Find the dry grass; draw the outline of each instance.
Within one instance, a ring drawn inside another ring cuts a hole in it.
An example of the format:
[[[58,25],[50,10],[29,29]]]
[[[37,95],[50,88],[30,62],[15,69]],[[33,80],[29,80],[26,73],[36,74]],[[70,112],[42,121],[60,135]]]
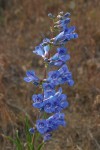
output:
[[[34,68],[39,75],[43,69],[41,62],[38,57],[32,55],[32,51],[37,44],[41,41],[43,35],[50,36],[49,27],[51,23],[46,15],[50,12],[57,14],[59,10],[69,11],[71,12],[72,24],[77,25],[77,31],[79,35],[79,39],[69,42],[68,46],[71,59],[68,65],[73,74],[76,83],[73,88],[65,87],[65,91],[68,95],[70,103],[70,107],[65,111],[66,115],[66,119],[68,122],[68,126],[64,129],[62,128],[54,134],[55,140],[49,142],[51,143],[44,148],[47,150],[52,150],[50,149],[59,150],[99,150],[100,148],[100,130],[99,132],[100,124],[100,83],[99,79],[100,75],[100,45],[99,41],[100,37],[100,30],[99,28],[100,22],[99,18],[100,12],[99,10],[100,6],[99,0],[93,0],[89,1],[85,0],[76,1],[73,0],[74,4],[69,0],[64,2],[60,0],[20,0],[14,0],[11,7],[10,6],[4,10],[2,16],[3,16],[2,23],[0,23],[0,72],[1,70],[0,77],[0,132],[5,134],[13,134],[11,129],[16,127],[21,128],[20,116],[24,116],[26,112],[31,116],[31,121],[35,117],[37,112],[32,108],[31,103],[31,96],[36,89],[32,85],[28,85],[23,82],[23,78],[27,69]],[[10,150],[11,146],[0,137],[1,141],[5,146],[2,150]]]

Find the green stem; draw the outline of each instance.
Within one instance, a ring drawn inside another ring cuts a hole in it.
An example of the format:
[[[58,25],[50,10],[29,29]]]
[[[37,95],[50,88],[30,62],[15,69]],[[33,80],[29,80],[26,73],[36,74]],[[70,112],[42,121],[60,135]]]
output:
[[[33,145],[32,150],[35,150],[34,146],[35,144],[35,134],[33,134],[32,140],[31,144]]]

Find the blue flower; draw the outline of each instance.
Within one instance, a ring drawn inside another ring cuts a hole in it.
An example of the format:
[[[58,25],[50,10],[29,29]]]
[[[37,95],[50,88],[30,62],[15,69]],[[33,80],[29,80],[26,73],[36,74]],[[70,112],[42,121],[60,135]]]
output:
[[[66,101],[67,97],[65,94],[61,94],[60,98],[59,96],[59,101],[61,109],[61,110],[67,108],[69,105],[68,101]]]
[[[42,120],[37,120],[36,125],[37,130],[42,134],[45,134],[46,133],[48,129],[46,120],[44,119],[40,119]]]
[[[59,91],[55,93],[55,94],[51,96],[46,99],[45,98],[43,104],[44,102],[44,111],[48,113],[54,113],[55,111],[54,112],[56,105],[55,107],[54,103],[57,103],[57,98],[59,94],[61,94],[62,91],[61,90],[60,88]]]
[[[63,15],[58,16],[60,17],[59,20],[60,21],[55,22],[55,27],[57,27],[61,29],[60,31],[66,31],[64,30],[68,29],[68,25],[70,22],[70,18],[68,18],[70,15],[71,14],[67,12],[66,14],[62,16]]]
[[[44,100],[43,94],[37,94],[39,95],[34,94],[32,97],[33,103],[34,101],[33,106],[40,109],[43,107],[43,98]]]
[[[44,111],[47,113],[52,113],[53,111],[51,98],[49,102],[49,100],[45,102]]]
[[[50,40],[46,38],[45,38],[42,43],[38,46],[36,46],[34,51],[32,52],[38,55],[43,57],[45,60],[47,56],[50,49],[50,47],[48,43],[50,42]]]
[[[57,113],[47,119],[47,126],[50,126],[51,128],[51,130],[56,130],[60,125],[65,126],[66,126],[65,117],[66,116],[62,113]]]
[[[36,108],[40,108],[38,109],[43,110],[48,113],[52,113],[59,112],[63,109],[67,107],[62,105],[64,104],[62,104],[61,105],[62,99],[65,104],[66,104],[65,100],[63,100],[63,96],[64,97],[62,93],[61,95],[62,91],[62,88],[59,88],[58,92],[51,93],[51,94],[50,96],[50,92],[48,96],[46,95],[45,97],[45,92],[43,97],[43,94],[37,94],[39,95],[34,94],[32,97],[33,103],[34,101],[33,106]]]
[[[47,83],[43,83],[42,85],[44,90],[47,91],[49,91],[54,90],[55,86],[53,84]]]
[[[53,41],[54,45],[58,44],[61,45],[65,39],[65,35],[63,34],[66,32],[63,31],[61,32],[54,38],[54,43]]]
[[[49,59],[50,62],[49,63],[50,65],[61,66],[66,63],[66,60],[67,62],[70,58],[70,55],[66,53],[66,48],[62,47],[58,48],[57,47],[57,52],[54,56]]]
[[[48,132],[52,132],[52,131],[57,129],[58,127],[53,118],[53,116],[51,116],[45,121],[47,122]]]
[[[74,82],[72,78],[72,74],[73,73],[69,72],[67,65],[64,65],[58,70],[60,74],[59,80],[59,84],[63,84],[67,82],[69,86],[73,86]]]
[[[39,78],[36,76],[34,71],[32,70],[30,70],[26,72],[27,77],[24,77],[24,81],[28,82],[32,82],[36,85],[40,84],[39,83]]]
[[[32,97],[33,103],[33,107],[38,108],[41,114],[40,113],[40,117],[43,113],[42,119],[39,118],[36,122],[35,128],[30,128],[29,130],[32,135],[36,130],[40,133],[43,138],[43,142],[50,140],[52,135],[51,135],[53,131],[57,130],[60,126],[66,126],[65,115],[64,113],[61,113],[61,111],[69,106],[69,104],[67,100],[67,95],[66,95],[62,93],[62,89],[60,86],[57,92],[56,90],[56,86],[67,83],[69,86],[73,86],[74,82],[72,77],[72,73],[69,70],[66,64],[66,60],[67,62],[70,58],[70,56],[67,52],[67,48],[66,50],[65,45],[69,40],[74,39],[78,37],[78,35],[75,31],[75,26],[73,26],[69,27],[70,20],[69,15],[70,17],[70,13],[63,14],[65,13],[61,12],[60,12],[55,20],[58,22],[54,22],[54,29],[55,27],[59,29],[59,33],[55,37],[51,39],[45,38],[43,39],[42,43],[35,47],[35,50],[32,52],[40,56],[44,59],[45,69],[47,69],[46,67],[51,65],[59,67],[61,67],[57,70],[49,71],[47,79],[40,79],[36,76],[35,72],[30,70],[26,72],[26,77],[23,79],[27,82],[31,82],[37,85],[42,88],[42,94],[34,94]],[[56,46],[58,47],[56,53],[51,57],[50,58],[50,53],[49,51],[51,47],[52,46]],[[53,115],[46,119],[45,117],[44,118],[45,113],[49,114],[52,113]],[[49,13],[49,17],[53,19],[54,18],[56,17]]]
[[[55,91],[54,89],[55,87],[56,86],[50,83],[44,83],[42,84],[44,92],[44,97],[45,99],[51,96],[52,95],[54,95]]]
[[[53,95],[49,97],[46,99],[44,99],[43,104],[43,108],[45,112],[50,113],[55,113],[60,112],[67,107],[68,107],[69,104],[68,103],[66,100],[66,96],[63,94],[62,93],[62,88],[59,88],[58,92],[57,92]]]
[[[70,73],[66,64],[64,64],[59,70],[55,71],[53,71],[49,72],[47,80],[49,83],[56,85],[68,83],[69,86],[73,86],[74,82],[72,78],[72,74],[71,71]]]
[[[52,136],[50,136],[51,132],[55,130],[60,126],[66,126],[66,124],[65,119],[64,121],[65,115],[62,113],[57,113],[47,119],[45,119],[37,120],[36,125],[37,130],[41,133],[39,134],[42,134],[45,140],[50,140],[48,139]]]
[[[71,26],[71,27],[66,28],[65,32],[68,34],[73,33],[75,31],[76,27],[75,26]]]
[[[61,111],[69,106],[69,104],[66,100],[66,98],[64,101],[63,97],[63,94],[59,95],[61,96],[57,96],[55,95],[46,101],[44,107],[44,111],[48,113],[54,113],[61,112]]]
[[[64,120],[65,118],[65,114],[61,113],[57,113],[53,116],[53,120],[54,119],[57,126],[63,125],[61,126],[66,126],[66,121]]]
[[[66,18],[68,19],[60,20],[59,23],[59,27],[64,31],[67,27],[67,26],[70,22],[70,18]]]
[[[63,31],[57,35],[54,39],[54,43],[53,41],[54,45],[60,45],[64,44],[68,41],[72,39],[74,39],[78,38],[78,34],[76,33],[68,33],[65,31]]]
[[[50,71],[48,74],[48,76],[47,81],[51,83],[51,84],[58,85],[58,79],[60,75],[60,74],[58,70],[56,71]]]
[[[55,22],[55,27],[57,27],[61,29],[59,34],[55,37],[52,39],[54,40],[53,43],[55,45],[62,45],[66,43],[68,41],[72,39],[78,38],[78,34],[73,32],[75,32],[75,26],[68,27],[69,21],[70,23],[70,18],[67,18],[71,15],[69,13],[65,13],[67,14],[63,15],[59,21]]]
[[[66,97],[63,93],[62,95],[62,88],[59,88],[58,92],[52,93],[52,95],[47,96],[49,97],[45,96],[45,94],[44,92],[44,96],[43,98],[43,94],[37,94],[39,95],[34,94],[32,97],[33,102],[34,101],[33,105],[34,107],[40,109],[41,111],[41,109],[48,113],[56,113],[61,111],[67,107],[68,107],[68,102],[66,101]]]
[[[62,88],[59,88],[58,92],[54,93],[54,94],[49,96],[48,98],[44,99],[43,103],[44,107],[44,111],[48,113],[53,113],[55,108],[54,107],[54,102],[58,100],[56,99],[61,95],[62,91]]]

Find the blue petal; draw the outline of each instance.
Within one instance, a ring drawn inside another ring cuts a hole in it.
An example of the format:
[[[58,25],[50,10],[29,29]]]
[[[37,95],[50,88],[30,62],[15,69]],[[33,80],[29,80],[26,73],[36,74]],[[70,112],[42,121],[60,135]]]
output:
[[[61,60],[64,62],[68,61],[70,59],[70,55],[68,54],[66,55],[64,55],[60,57],[60,61]]]
[[[47,133],[43,135],[44,142],[50,140],[52,136],[50,133]]]
[[[55,55],[50,58],[50,60],[55,61],[59,59],[59,56],[57,52]]]
[[[59,76],[59,72],[57,71],[51,71],[47,74],[51,77],[57,78],[55,77]]]
[[[76,27],[74,26],[72,26],[68,28],[68,32],[67,33],[69,34],[75,31]]]
[[[74,33],[74,38],[78,38],[78,34],[76,33]]]
[[[32,52],[36,54],[42,56],[44,55],[44,50],[42,46],[38,46],[34,49],[36,50]]]
[[[70,22],[70,18],[66,18],[66,19],[60,21],[62,25],[64,24],[68,24]]]
[[[43,83],[42,85],[44,90],[48,91],[49,90],[54,90],[55,86],[53,84],[49,83]]]
[[[70,104],[66,101],[62,101],[60,104],[60,106],[64,109],[68,107],[69,105]]]
[[[24,81],[29,82],[33,81],[34,78],[32,77],[24,77]]]
[[[44,50],[46,54],[50,49],[50,46],[49,45],[45,45],[47,46],[44,46]]]
[[[74,85],[74,81],[73,80],[69,80],[67,81],[69,86],[73,86]]]
[[[65,47],[59,47],[58,49],[57,47],[57,52],[61,55],[65,55],[67,50]]]
[[[58,61],[53,63],[53,65],[58,66],[58,67],[63,65],[64,63],[64,62],[60,60]]]
[[[68,68],[66,64],[65,64],[58,70],[61,75],[66,73],[69,72]]]
[[[54,95],[55,94],[55,90],[50,90],[48,91],[44,91],[44,97],[45,99],[49,98],[49,97]]]
[[[32,96],[32,100],[35,102],[42,102],[43,100],[43,94],[36,94],[38,95],[35,94]]]
[[[64,37],[64,31],[62,31],[62,32],[58,34],[55,38],[55,41],[53,42],[57,42],[64,39],[65,35]]]
[[[60,87],[58,91],[55,95],[58,96],[60,96],[62,92],[62,88]]]
[[[36,73],[32,70],[28,70],[26,73],[27,76],[34,76],[35,74]]]
[[[67,95],[65,94],[61,94],[60,99],[61,101],[65,101],[67,99]]]
[[[37,103],[33,103],[32,106],[39,109],[43,108],[44,104],[43,106],[43,102],[35,102]]]
[[[66,18],[70,16],[70,13],[68,12],[63,16]]]

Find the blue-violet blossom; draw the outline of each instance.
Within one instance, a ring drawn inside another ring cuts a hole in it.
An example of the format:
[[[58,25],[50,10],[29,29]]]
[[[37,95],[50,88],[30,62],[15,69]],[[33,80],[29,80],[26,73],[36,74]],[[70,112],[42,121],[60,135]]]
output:
[[[35,132],[39,132],[42,136],[44,142],[51,139],[52,135],[52,131],[56,130],[60,126],[66,126],[65,116],[63,112],[62,114],[63,109],[67,108],[69,105],[66,95],[62,93],[62,88],[60,87],[61,85],[66,83],[70,86],[74,86],[74,81],[72,77],[72,73],[70,72],[66,63],[70,58],[70,54],[69,56],[68,51],[65,47],[65,45],[69,40],[78,38],[78,34],[75,31],[75,26],[69,26],[70,20],[69,15],[70,17],[70,13],[66,13],[60,12],[56,17],[50,13],[48,15],[52,20],[53,18],[54,26],[54,30],[55,28],[58,30],[58,34],[54,37],[50,39],[46,38],[43,39],[42,43],[35,47],[35,50],[32,52],[40,56],[44,59],[45,69],[45,74],[43,79],[41,80],[35,73],[35,72],[30,70],[26,72],[26,77],[23,79],[27,82],[31,82],[36,85],[43,89],[41,94],[34,94],[32,97],[33,103],[33,107],[38,108],[41,116],[41,114],[43,114],[42,119],[40,116],[36,122],[35,128],[30,128],[30,130],[29,130],[31,134],[35,134]],[[52,66],[56,66],[57,70],[46,72],[46,69],[50,68]],[[51,48],[56,46],[56,52],[52,57],[51,54]],[[48,118],[44,118],[45,114],[53,114]]]

